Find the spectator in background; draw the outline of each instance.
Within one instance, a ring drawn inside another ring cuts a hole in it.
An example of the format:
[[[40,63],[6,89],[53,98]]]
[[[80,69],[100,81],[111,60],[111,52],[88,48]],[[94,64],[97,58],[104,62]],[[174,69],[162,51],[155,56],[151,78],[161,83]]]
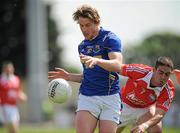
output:
[[[8,61],[7,61],[3,63],[2,68],[2,72],[0,76],[0,105],[2,120],[3,125],[7,128],[8,132],[9,133],[17,133],[18,130],[20,117],[17,105],[17,103],[20,99],[20,101],[24,101],[28,98],[27,97],[23,92],[21,87],[20,78],[14,74],[15,69],[12,62]]]

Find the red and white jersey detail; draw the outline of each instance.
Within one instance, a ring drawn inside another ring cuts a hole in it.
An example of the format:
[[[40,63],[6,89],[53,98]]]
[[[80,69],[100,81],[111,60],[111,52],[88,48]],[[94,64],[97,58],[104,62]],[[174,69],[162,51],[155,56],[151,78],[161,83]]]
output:
[[[150,81],[153,74],[153,68],[149,66],[141,64],[127,64],[122,67],[122,75],[128,77],[128,79],[125,86],[121,89],[121,95],[123,102],[124,102],[129,105],[136,108],[143,108],[148,107],[155,103],[157,107],[162,109],[166,112],[169,108],[173,98],[174,98],[174,87],[172,81],[169,79],[167,83],[162,87],[158,87],[152,88],[150,86]]]
[[[2,74],[0,77],[0,104],[4,105],[5,104],[16,105],[17,99],[18,101],[18,96],[20,89],[20,80],[17,76],[13,75],[11,75],[8,79],[7,76]]]

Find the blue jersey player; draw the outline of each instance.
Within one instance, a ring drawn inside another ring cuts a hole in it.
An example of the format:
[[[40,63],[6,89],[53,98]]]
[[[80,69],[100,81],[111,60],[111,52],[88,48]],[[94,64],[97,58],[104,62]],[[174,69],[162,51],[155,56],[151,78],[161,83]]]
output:
[[[83,35],[84,39],[80,44],[78,48],[79,53],[81,62],[83,66],[83,74],[75,74],[69,73],[63,69],[59,68],[55,68],[55,71],[50,71],[48,74],[48,79],[63,78],[69,81],[77,82],[81,83],[80,88],[78,101],[78,105],[76,113],[75,121],[75,125],[77,133],[93,133],[97,125],[98,120],[99,122],[99,133],[115,133],[117,129],[117,125],[119,122],[119,118],[120,114],[121,104],[119,92],[119,78],[117,72],[120,72],[120,67],[122,63],[121,44],[120,40],[113,32],[103,29],[100,25],[100,17],[96,9],[90,6],[86,5],[81,5],[73,14],[73,18],[79,25]]]

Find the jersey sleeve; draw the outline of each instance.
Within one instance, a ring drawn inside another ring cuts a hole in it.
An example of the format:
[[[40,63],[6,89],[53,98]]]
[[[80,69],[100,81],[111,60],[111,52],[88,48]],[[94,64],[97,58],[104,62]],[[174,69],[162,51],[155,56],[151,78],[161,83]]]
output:
[[[108,33],[107,37],[106,35],[106,39],[105,48],[106,48],[108,53],[113,52],[122,52],[121,40],[114,34],[112,33]]]
[[[160,94],[157,100],[156,105],[157,108],[160,108],[165,111],[168,111],[173,100],[174,96],[174,86],[172,82],[173,81],[168,81],[168,84],[164,87],[162,92]]]
[[[82,50],[83,48],[83,40],[78,46],[78,53],[81,54],[81,53],[84,54]]]
[[[132,79],[136,79],[140,78],[144,76],[150,71],[152,70],[152,68],[148,66],[141,64],[126,64],[122,66],[121,69],[121,75],[128,77]]]

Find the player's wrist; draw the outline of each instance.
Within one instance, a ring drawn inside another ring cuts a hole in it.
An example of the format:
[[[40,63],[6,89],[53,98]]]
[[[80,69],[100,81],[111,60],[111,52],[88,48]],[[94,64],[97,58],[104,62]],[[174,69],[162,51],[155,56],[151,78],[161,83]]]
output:
[[[145,130],[149,128],[149,125],[145,123],[142,124],[145,129]]]
[[[98,65],[102,64],[103,59],[96,58],[96,65]]]
[[[71,81],[72,80],[71,76],[72,77],[69,73],[66,78],[67,81]]]

